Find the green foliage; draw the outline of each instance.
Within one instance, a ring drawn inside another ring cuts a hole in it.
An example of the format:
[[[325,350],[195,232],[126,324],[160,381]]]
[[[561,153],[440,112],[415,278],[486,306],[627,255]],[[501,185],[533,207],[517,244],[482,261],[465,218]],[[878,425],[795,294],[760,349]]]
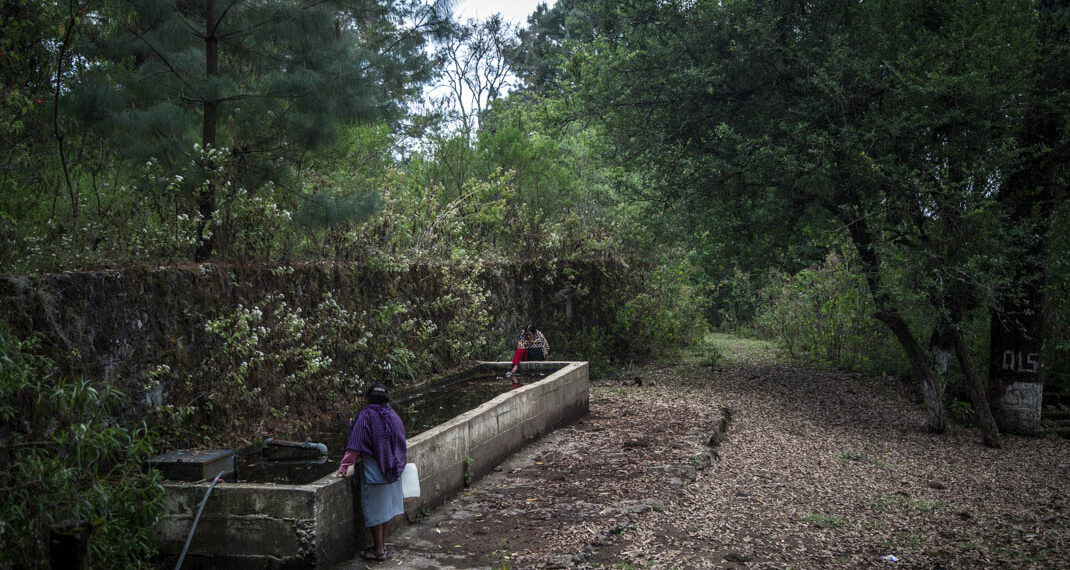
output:
[[[617,186],[625,173],[608,162],[596,128],[569,121],[574,111],[563,100],[527,96],[494,103],[479,120],[482,130],[471,139],[442,133],[411,147],[397,133],[396,112],[427,72],[419,45],[433,18],[412,29],[399,27],[397,15],[419,8],[411,2],[326,2],[298,11],[294,2],[238,5],[218,13],[218,66],[214,71],[203,7],[154,1],[110,3],[91,18],[33,7],[44,27],[26,27],[28,42],[67,49],[58,100],[46,100],[58,111],[59,127],[0,180],[0,248],[4,271],[34,274],[75,269],[177,264],[200,256],[207,240],[219,260],[245,266],[274,267],[280,281],[305,262],[355,264],[373,276],[357,285],[349,268],[340,270],[346,291],[231,283],[248,296],[213,309],[191,340],[179,340],[128,380],[156,402],[155,417],[174,440],[195,441],[248,437],[264,430],[297,432],[329,413],[371,377],[405,384],[476,358],[502,358],[520,321],[534,321],[550,334],[555,357],[590,360],[597,374],[625,363],[670,352],[704,332],[693,268],[681,248],[661,246],[660,234],[643,223],[650,210],[623,201]],[[4,119],[32,118],[37,131],[49,132],[43,106],[4,114]],[[593,29],[578,2],[562,21],[566,29]],[[56,55],[45,50],[35,71],[48,88]],[[61,23],[71,25],[72,36],[60,39]]]
[[[716,329],[742,333],[746,333],[754,324],[756,307],[762,307],[761,288],[757,286],[757,281],[752,274],[743,272],[739,267],[729,269],[712,270],[713,275],[704,274],[698,279],[705,292],[704,313]]]
[[[513,566],[509,562],[512,557],[511,547],[507,539],[502,538],[499,548],[492,553],[496,559],[495,563],[492,567],[492,570],[512,570]]]
[[[551,7],[541,2],[528,18],[528,26],[519,32],[520,45],[508,55],[517,74],[524,82],[527,89],[537,93],[543,93],[559,88],[559,82],[566,78],[571,43],[582,41],[588,41],[594,37],[599,26],[593,2],[570,0],[557,0]]]
[[[7,253],[18,257],[3,260],[10,270],[23,272],[56,270],[66,267],[87,267],[152,260],[159,264],[191,259],[198,244],[197,229],[205,219],[190,201],[190,194],[217,183],[228,189],[220,198],[219,207],[210,217],[208,226],[214,230],[220,255],[230,258],[263,258],[291,251],[301,242],[301,236],[290,222],[291,212],[277,203],[275,186],[268,183],[252,192],[242,187],[233,188],[224,181],[227,149],[200,149],[196,157],[183,165],[166,166],[151,158],[135,170],[131,180],[114,188],[104,182],[102,191],[108,193],[100,215],[85,215],[75,234],[62,226],[63,215],[49,218],[43,223],[31,216],[16,222]],[[198,173],[199,182],[190,188],[190,172]]]
[[[616,312],[616,322],[612,332],[614,337],[626,340],[620,347],[635,361],[666,354],[672,350],[692,343],[706,331],[701,320],[696,320],[695,309],[696,301],[689,282],[691,268],[684,261],[672,266],[654,266],[642,284],[643,289],[623,298]]]
[[[1060,388],[1065,392],[1070,392],[1070,207],[1065,203],[1056,213],[1053,229],[1051,280],[1049,287],[1049,299],[1051,304],[1049,328],[1049,341],[1047,345],[1046,390],[1056,391]]]
[[[214,348],[187,377],[168,369],[151,381],[160,386],[175,386],[169,400],[197,402],[192,408],[159,407],[161,422],[192,413],[196,421],[184,423],[189,430],[205,424],[213,438],[260,435],[266,420],[274,433],[300,434],[350,402],[370,378],[404,386],[473,359],[500,359],[511,353],[511,330],[504,339],[494,322],[515,313],[535,323],[550,336],[553,358],[590,360],[596,374],[606,373],[616,366],[668,353],[692,340],[697,331],[683,273],[654,271],[654,281],[638,280],[634,269],[616,263],[554,262],[524,267],[513,277],[522,299],[495,296],[503,282],[483,273],[488,269],[461,261],[430,265],[394,260],[395,265],[381,269],[379,284],[388,290],[412,287],[410,279],[419,278],[425,290],[408,298],[357,290],[346,297],[329,294],[305,308],[284,293],[270,293],[256,302],[227,309],[205,323],[205,342]],[[283,266],[275,270],[283,279],[295,270]],[[533,305],[518,302],[530,295]]]
[[[754,281],[771,268],[789,276],[819,261],[830,248],[827,236],[848,231],[873,303],[871,312],[893,331],[923,382],[927,382],[923,342],[933,322],[957,327],[977,313],[1008,314],[1020,324],[1037,323],[1041,301],[1035,291],[1050,267],[1044,244],[1052,208],[1066,200],[1064,165],[1067,161],[1067,11],[1052,4],[1023,1],[926,3],[922,2],[686,3],[643,0],[621,4],[594,0],[586,4],[598,14],[601,34],[573,49],[569,69],[574,88],[569,99],[601,124],[607,147],[613,147],[634,176],[634,193],[657,204],[650,212],[669,227],[691,229],[689,244],[705,273],[702,285],[716,297],[711,318],[726,299],[729,326],[746,321],[746,303],[763,284],[747,288],[735,271]],[[847,350],[858,335],[838,339],[829,328],[797,331],[800,339],[815,335],[839,360],[855,358]],[[856,307],[853,289],[831,297]],[[821,301],[807,312],[842,309]],[[930,313],[912,321],[914,311]],[[1027,332],[1039,341],[1043,331]]]
[[[403,264],[400,269],[368,273],[379,278],[385,287],[411,286],[406,280],[409,273],[422,274],[427,294],[408,297],[357,290],[338,296],[329,291],[317,300],[296,298],[280,291],[270,292],[251,303],[225,308],[204,323],[203,342],[213,348],[191,369],[163,365],[150,374],[145,393],[166,392],[168,404],[157,402],[156,420],[173,428],[175,442],[203,437],[222,442],[257,436],[286,434],[296,436],[330,421],[332,414],[344,413],[369,381],[404,385],[487,354],[490,317],[486,287],[480,280],[480,271],[472,265],[419,266]],[[295,268],[284,265],[273,270],[275,280],[294,279]],[[173,402],[190,402],[177,407]]]
[[[557,100],[517,98],[496,105],[485,120],[476,145],[469,146],[463,136],[437,140],[432,159],[420,155],[409,164],[407,184],[389,190],[382,215],[371,234],[389,237],[377,247],[394,251],[413,248],[430,258],[458,260],[474,256],[521,261],[517,283],[531,283],[531,300],[518,305],[518,314],[552,335],[553,353],[589,360],[596,375],[618,365],[666,353],[695,339],[706,327],[697,309],[700,296],[691,285],[696,273],[679,248],[659,247],[658,236],[643,226],[643,211],[618,200],[613,187],[615,168],[602,161],[596,137],[588,128],[562,120],[566,113]],[[579,329],[573,324],[580,313],[589,317]],[[508,352],[507,340],[497,350]]]
[[[716,362],[722,359],[734,365],[767,365],[782,360],[782,351],[775,342],[751,338],[746,338],[720,333],[709,333],[703,339],[704,350],[712,352],[711,361]]]
[[[843,517],[839,515],[819,513],[816,513],[805,516],[802,520],[819,528],[838,528],[843,526],[845,521]]]
[[[864,277],[857,272],[849,261],[831,253],[825,262],[791,276],[775,276],[763,292],[755,327],[765,338],[775,338],[793,357],[803,357],[847,369],[878,373],[882,372],[896,374],[903,372],[902,365],[897,364],[898,346],[883,326],[870,317],[875,309]]]
[[[39,152],[44,139],[43,121],[50,89],[49,62],[52,57],[48,47],[56,32],[55,22],[60,18],[61,4],[40,2],[29,0],[8,0],[0,8],[0,55],[0,85],[3,89],[0,101],[0,136],[5,142],[5,155],[0,160],[0,168],[4,172],[32,168],[35,162],[34,153]],[[0,183],[0,189],[7,190],[6,184]]]
[[[368,188],[370,181],[338,171],[325,177],[314,170],[305,171],[293,181],[301,187],[303,198],[296,199],[292,191],[268,181],[254,188],[232,185],[226,178],[231,164],[227,149],[197,149],[199,153],[187,163],[165,166],[153,158],[138,167],[132,180],[115,188],[104,188],[110,192],[102,216],[85,216],[76,235],[59,226],[61,217],[48,219],[45,224],[31,216],[0,226],[0,239],[5,240],[7,258],[1,260],[11,272],[31,272],[100,266],[121,263],[172,263],[192,259],[198,244],[197,229],[205,219],[189,199],[191,195],[215,184],[223,188],[214,213],[210,216],[206,235],[214,236],[217,256],[231,260],[265,260],[306,256],[337,255],[339,250],[354,246],[353,229],[378,210],[382,199]],[[191,187],[191,176],[200,181]]]
[[[948,407],[949,414],[952,420],[960,425],[971,426],[976,423],[975,413],[971,403],[966,401],[956,399],[951,401]]]
[[[141,462],[154,453],[155,436],[142,425],[128,428],[122,421],[124,396],[110,385],[56,376],[50,363],[34,356],[34,345],[13,339],[5,329],[0,331],[0,486],[4,491],[0,520],[0,567],[40,568],[46,566],[49,525],[64,519],[88,520],[95,528],[89,543],[93,568],[146,568],[154,551],[152,528],[163,509],[163,491],[158,472],[145,470]]]
[[[223,257],[245,257],[288,253],[255,239],[248,252],[241,216],[227,209],[242,208],[240,192],[268,200],[280,211],[296,212],[303,201],[300,169],[308,151],[336,142],[353,143],[346,125],[396,119],[431,71],[422,47],[427,34],[441,26],[438,10],[412,1],[341,0],[304,5],[294,1],[228,4],[214,1],[193,5],[153,0],[121,0],[87,8],[75,0],[66,4],[5,3],[0,15],[4,20],[2,76],[6,95],[0,105],[0,123],[15,145],[0,180],[0,212],[19,221],[0,254],[0,261],[21,271],[95,265],[149,256],[188,259],[193,253],[205,258],[211,245]],[[194,251],[158,247],[178,231],[195,243]],[[166,182],[146,184],[141,171],[145,162]],[[361,199],[372,193],[364,187],[356,195]],[[218,154],[209,161],[203,160],[206,152]]]
[[[307,319],[300,307],[290,307],[283,294],[273,294],[248,309],[239,304],[234,311],[208,321],[206,327],[218,348],[203,362],[201,376],[216,378],[205,397],[209,410],[226,418],[220,423],[227,429],[249,429],[242,424],[245,418],[265,417],[268,411],[282,418],[290,413],[290,402],[306,401],[317,402],[336,396],[344,382],[319,343],[325,338],[313,329],[333,322],[328,308],[321,311],[320,319]],[[333,308],[337,306],[329,297],[323,304]]]

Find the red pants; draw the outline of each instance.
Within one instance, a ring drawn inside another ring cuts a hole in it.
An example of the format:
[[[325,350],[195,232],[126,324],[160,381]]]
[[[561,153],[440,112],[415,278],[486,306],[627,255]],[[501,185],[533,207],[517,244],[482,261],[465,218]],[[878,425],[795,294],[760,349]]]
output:
[[[516,367],[522,361],[526,361],[528,349],[524,348],[518,348],[515,352],[512,361],[512,366]]]

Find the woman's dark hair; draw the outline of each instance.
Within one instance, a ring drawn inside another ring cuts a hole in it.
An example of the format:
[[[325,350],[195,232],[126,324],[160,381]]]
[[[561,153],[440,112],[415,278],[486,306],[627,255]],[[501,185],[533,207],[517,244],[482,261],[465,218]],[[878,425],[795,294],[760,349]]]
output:
[[[526,332],[529,332],[534,335],[537,335],[538,331],[534,324],[529,324],[525,329]]]
[[[385,385],[380,383],[374,383],[368,387],[365,394],[368,401],[373,404],[380,404],[378,405],[386,404],[390,401],[387,389]]]

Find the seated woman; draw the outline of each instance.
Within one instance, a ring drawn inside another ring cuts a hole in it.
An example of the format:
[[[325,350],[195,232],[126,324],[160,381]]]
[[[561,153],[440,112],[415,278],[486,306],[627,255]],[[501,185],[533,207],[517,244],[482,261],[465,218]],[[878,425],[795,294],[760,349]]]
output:
[[[512,378],[516,375],[519,364],[522,361],[547,360],[549,353],[549,346],[547,340],[539,330],[533,325],[528,325],[523,332],[520,339],[512,361],[512,369],[506,373],[506,378]],[[518,379],[514,379],[513,384],[514,388],[519,387],[520,383]]]

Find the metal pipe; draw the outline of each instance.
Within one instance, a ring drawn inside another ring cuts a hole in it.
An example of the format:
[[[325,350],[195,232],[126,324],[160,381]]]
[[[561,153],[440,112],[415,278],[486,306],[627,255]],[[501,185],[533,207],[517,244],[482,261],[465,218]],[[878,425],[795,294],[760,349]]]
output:
[[[265,439],[263,445],[266,447],[271,446],[281,448],[315,450],[322,455],[328,455],[328,450],[326,444],[308,441],[301,442],[283,441],[277,441],[270,437]]]

